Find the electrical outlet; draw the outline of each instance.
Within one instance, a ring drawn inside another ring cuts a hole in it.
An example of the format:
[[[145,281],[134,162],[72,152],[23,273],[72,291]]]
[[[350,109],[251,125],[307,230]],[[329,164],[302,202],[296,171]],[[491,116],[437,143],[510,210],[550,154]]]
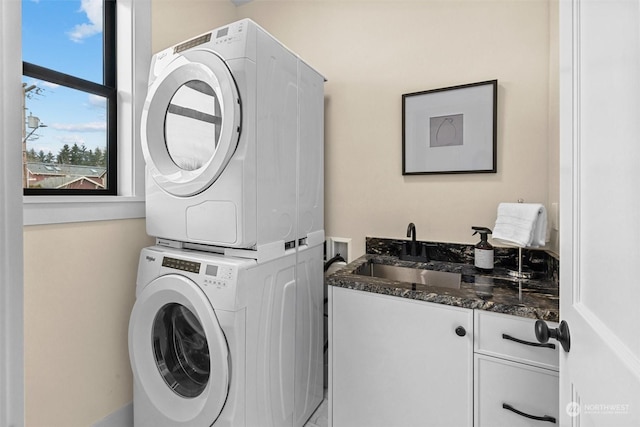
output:
[[[331,237],[326,237],[327,247],[326,256],[328,260],[338,254],[339,254],[344,258],[347,263],[351,262],[352,258],[351,251],[351,238]]]

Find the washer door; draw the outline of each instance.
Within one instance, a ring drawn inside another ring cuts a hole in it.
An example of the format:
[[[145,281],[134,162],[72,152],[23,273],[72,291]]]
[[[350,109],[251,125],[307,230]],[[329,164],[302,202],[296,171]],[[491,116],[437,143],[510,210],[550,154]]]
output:
[[[229,353],[225,337],[212,307],[206,296],[194,282],[179,274],[170,274],[156,279],[145,288],[137,299],[132,312],[129,328],[129,347],[132,370],[142,389],[159,413],[174,423],[183,423],[191,425],[210,425],[217,419],[223,408],[229,389]]]
[[[156,80],[150,85],[143,109],[141,121],[141,135],[143,155],[151,178],[164,190],[176,196],[190,196],[201,192],[210,186],[222,172],[236,149],[240,133],[241,109],[237,87],[229,69],[222,59],[212,51],[203,49],[194,49],[182,53],[164,68]]]

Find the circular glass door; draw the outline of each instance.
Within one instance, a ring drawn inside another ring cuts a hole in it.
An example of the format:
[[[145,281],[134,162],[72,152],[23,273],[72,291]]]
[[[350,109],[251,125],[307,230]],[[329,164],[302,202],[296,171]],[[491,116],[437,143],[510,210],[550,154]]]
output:
[[[150,177],[163,189],[176,196],[192,196],[206,190],[221,174],[235,151],[240,137],[241,127],[241,104],[237,87],[230,70],[222,59],[213,52],[203,49],[193,49],[176,56],[167,66],[160,70],[156,79],[150,84],[141,117],[141,146]]]
[[[175,303],[171,303],[163,306],[155,317],[153,324],[152,336],[155,361],[161,376],[165,382],[174,392],[183,397],[191,398],[200,395],[208,384],[211,366],[207,340],[202,325],[194,314],[185,306]]]
[[[203,81],[192,80],[179,87],[173,96],[167,109],[165,120],[165,141],[168,153],[175,165],[181,169],[188,171],[193,171],[201,168],[214,156],[220,137],[222,122],[222,113],[219,100],[213,88]]]
[[[144,288],[137,297],[132,312],[129,327],[129,352],[134,379],[140,391],[147,396],[152,405],[144,409],[161,413],[166,419],[190,425],[209,425],[219,416],[226,402],[230,384],[230,355],[225,335],[210,301],[199,286],[186,277],[175,274],[168,274],[155,279]]]

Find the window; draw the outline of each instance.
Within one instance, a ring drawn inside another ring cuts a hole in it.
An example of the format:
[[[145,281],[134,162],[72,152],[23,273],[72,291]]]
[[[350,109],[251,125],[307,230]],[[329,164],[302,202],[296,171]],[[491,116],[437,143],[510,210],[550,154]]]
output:
[[[119,0],[115,1],[117,28],[117,73],[117,194],[107,196],[99,192],[94,196],[85,194],[81,191],[67,191],[51,190],[51,195],[31,195],[31,189],[23,199],[24,225],[35,225],[137,218],[143,218],[145,214],[144,193],[144,178],[145,168],[140,143],[140,119],[146,95],[149,69],[151,57],[151,1],[142,0]],[[1,62],[0,66],[22,63],[22,51],[7,51],[8,62]],[[11,27],[20,16],[20,12],[13,16],[0,15],[0,28]],[[43,116],[34,110],[31,114],[40,118],[42,123],[49,127],[37,129],[34,134],[42,134],[51,128]],[[79,10],[80,1],[76,0],[74,12]],[[14,122],[24,130],[18,118]],[[87,148],[95,150],[90,144],[84,144]],[[60,6],[61,0],[53,1]],[[25,114],[25,121],[29,114],[28,110]],[[27,62],[35,60],[24,58]],[[19,172],[23,168],[16,166]]]
[[[23,138],[22,142],[23,186],[25,195],[118,195],[117,146],[116,27],[116,0],[22,0],[23,108]]]

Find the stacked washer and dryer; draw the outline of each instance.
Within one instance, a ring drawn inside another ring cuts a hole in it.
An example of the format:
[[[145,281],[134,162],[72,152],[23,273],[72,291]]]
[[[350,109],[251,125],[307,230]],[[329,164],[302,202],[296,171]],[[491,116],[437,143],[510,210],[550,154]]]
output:
[[[246,426],[251,427],[302,426],[323,399],[323,144],[324,78],[250,19],[224,26],[157,53],[152,60],[147,98],[143,109],[141,136],[146,168],[146,209],[147,233],[156,237],[156,246],[143,249],[140,255],[135,302],[129,325],[129,351],[134,380],[134,421],[136,426]]]

